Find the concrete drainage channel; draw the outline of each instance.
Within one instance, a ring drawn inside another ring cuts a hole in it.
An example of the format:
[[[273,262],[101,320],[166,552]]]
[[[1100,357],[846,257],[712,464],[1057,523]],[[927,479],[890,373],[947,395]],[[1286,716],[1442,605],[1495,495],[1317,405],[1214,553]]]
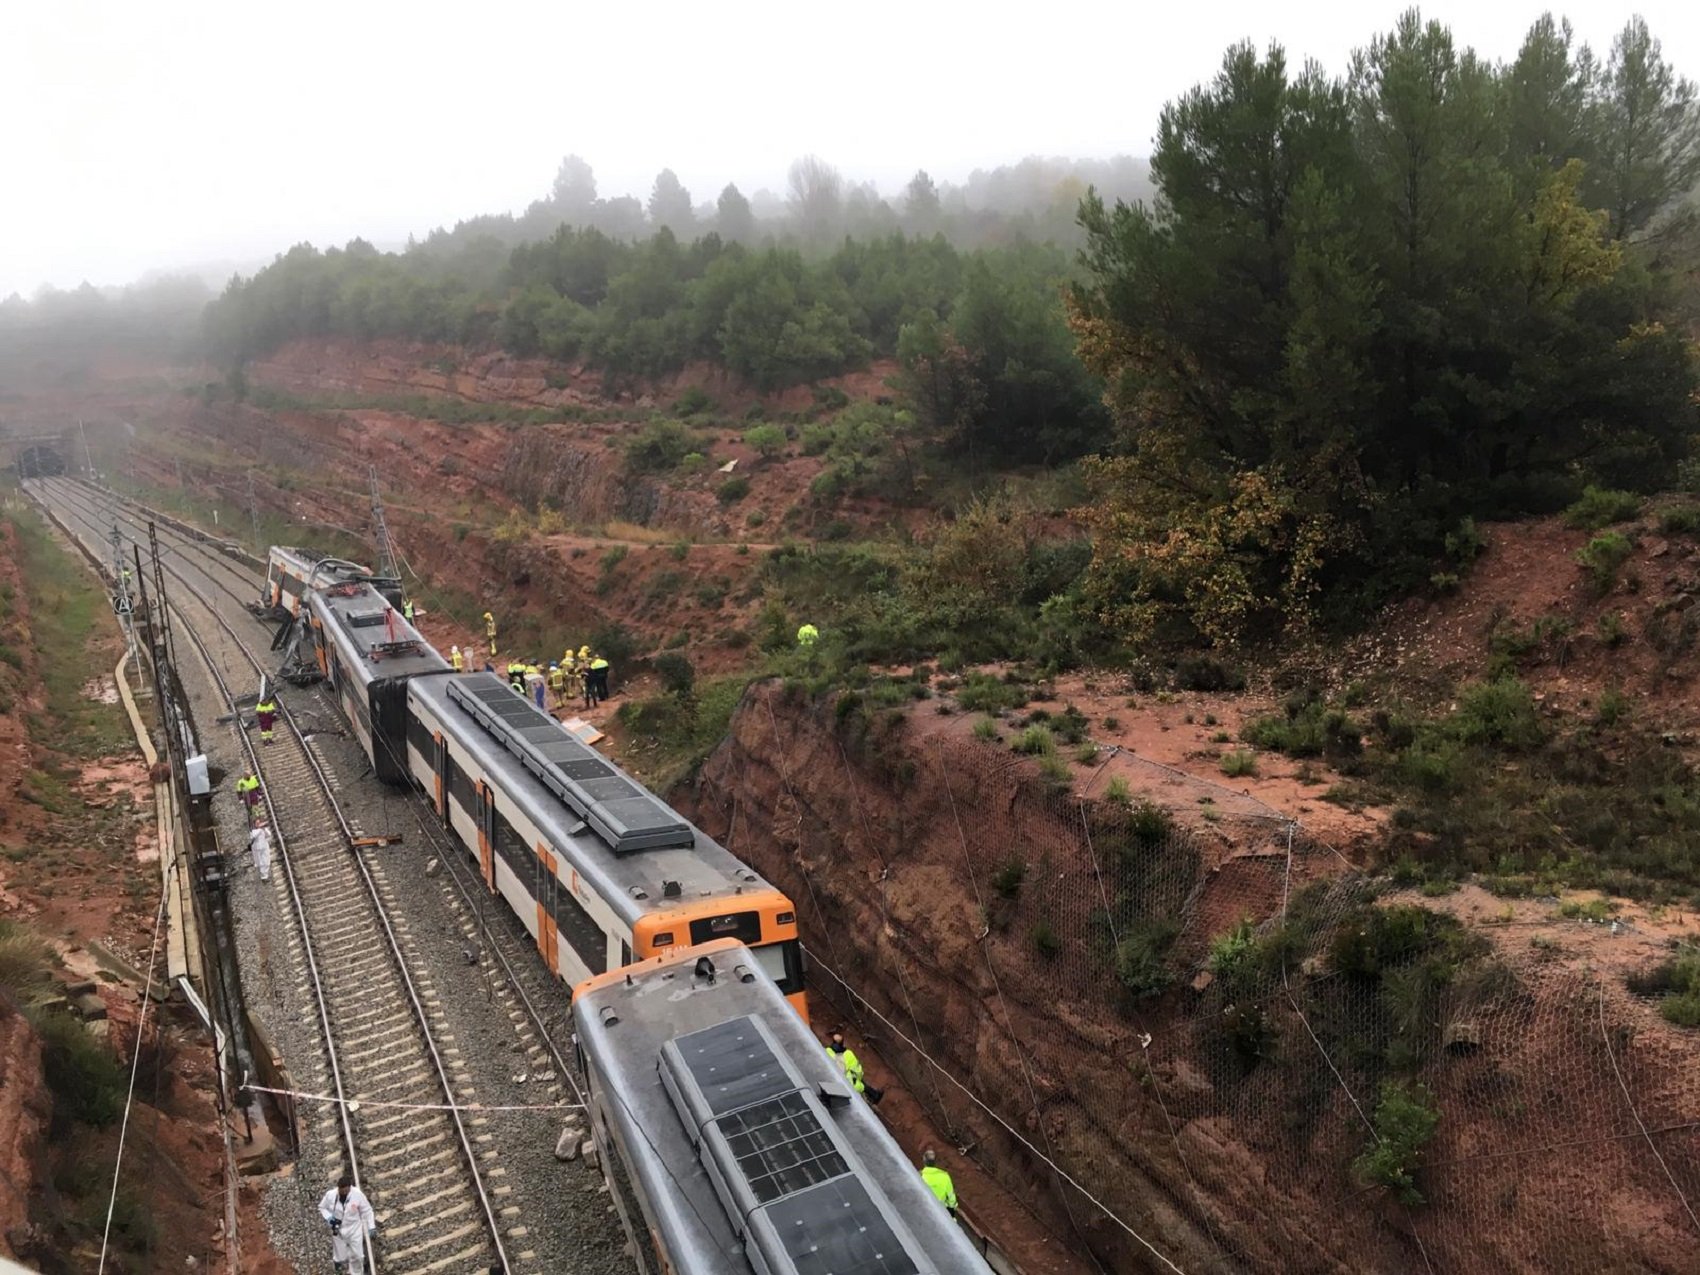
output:
[[[300,1087],[328,1093],[340,1076],[348,1095],[360,1101],[349,1122],[362,1172],[380,1219],[378,1259],[383,1270],[525,1270],[630,1271],[633,1260],[615,1219],[581,1120],[572,1119],[576,1087],[555,1038],[567,1039],[568,999],[501,913],[473,891],[455,849],[434,838],[419,801],[358,780],[365,761],[336,728],[334,709],[318,692],[294,692],[287,703],[306,724],[293,740],[259,752],[272,793],[288,793],[294,810],[280,811],[312,938],[305,948],[292,928],[261,935],[258,952],[244,952],[244,967],[258,962],[274,980],[280,962],[301,972],[277,1023],[286,1053],[301,1054],[302,1009],[311,996],[315,950],[329,1000],[346,1005],[325,1014],[343,1050],[333,1065],[295,1061]],[[161,529],[180,625],[197,624],[211,645],[237,649],[248,667],[260,665],[190,574],[241,604],[241,578],[226,555],[179,532]],[[136,540],[146,533],[112,497],[60,481],[35,494],[97,555],[115,520]],[[346,816],[350,834],[400,815],[409,849],[351,852],[334,810],[336,800],[360,813]],[[323,1146],[299,1167],[323,1173],[338,1156]],[[272,901],[286,913],[284,872],[273,872]],[[309,1101],[308,1120],[327,1131],[329,1112]],[[287,1203],[298,1210],[312,1194],[297,1182]],[[365,877],[364,891],[350,890],[351,863]],[[232,889],[259,894],[257,880],[237,881]],[[217,557],[217,576],[198,565],[205,556]],[[437,1111],[380,1106],[385,1103],[433,1105]],[[439,1108],[481,1105],[485,1108],[456,1114]],[[432,878],[424,871],[428,853],[436,855]],[[307,798],[323,793],[323,810]]]

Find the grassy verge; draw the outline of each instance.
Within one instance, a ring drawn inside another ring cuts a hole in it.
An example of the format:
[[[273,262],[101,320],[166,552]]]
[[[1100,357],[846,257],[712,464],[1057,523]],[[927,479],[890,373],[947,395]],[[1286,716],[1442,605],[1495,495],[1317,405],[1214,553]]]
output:
[[[10,515],[18,547],[19,563],[31,618],[30,635],[40,673],[44,702],[42,710],[29,716],[30,733],[38,745],[74,757],[96,757],[124,749],[132,742],[127,719],[119,703],[105,703],[84,693],[89,682],[111,672],[111,663],[102,641],[116,631],[108,596],[81,559],[54,539],[42,517],[26,506]]]

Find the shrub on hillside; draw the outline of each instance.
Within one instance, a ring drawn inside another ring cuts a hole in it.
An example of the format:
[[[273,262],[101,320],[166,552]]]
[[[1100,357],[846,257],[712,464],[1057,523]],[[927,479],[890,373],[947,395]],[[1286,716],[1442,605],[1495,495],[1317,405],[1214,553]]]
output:
[[[695,682],[695,669],[689,658],[679,651],[668,650],[654,659],[654,667],[665,691],[680,698],[690,695]]]
[[[1219,757],[1219,768],[1224,776],[1231,778],[1254,777],[1257,773],[1257,762],[1255,752],[1242,749],[1225,752]]]
[[[713,411],[717,405],[714,399],[701,386],[693,386],[686,389],[672,407],[675,414],[682,417],[689,417]]]
[[[1385,1187],[1394,1192],[1403,1204],[1412,1205],[1424,1203],[1425,1199],[1417,1184],[1423,1149],[1432,1138],[1441,1117],[1431,1094],[1424,1086],[1394,1081],[1384,1081],[1373,1119],[1374,1139],[1353,1162],[1358,1177],[1367,1184]]]
[[[1570,527],[1594,532],[1609,525],[1631,520],[1639,515],[1642,502],[1640,497],[1631,492],[1606,489],[1591,485],[1586,487],[1582,496],[1565,511],[1564,522]]]
[[[1538,746],[1544,737],[1532,697],[1526,685],[1518,679],[1507,677],[1469,687],[1460,695],[1458,709],[1450,720],[1451,729],[1463,743],[1493,746],[1513,750],[1525,750]]]
[[[1664,510],[1660,515],[1659,526],[1661,533],[1667,535],[1685,535],[1700,531],[1700,508],[1692,505],[1683,505]]]
[[[1245,673],[1237,667],[1215,656],[1202,654],[1185,657],[1176,665],[1175,684],[1181,689],[1211,692],[1244,690],[1246,683]]]
[[[42,1043],[42,1063],[44,1076],[55,1097],[54,1123],[66,1120],[103,1128],[115,1122],[122,1112],[127,1090],[127,1075],[107,1046],[91,1037],[81,1022],[67,1013],[50,1011],[34,1016],[34,1025]]]
[[[753,449],[764,459],[771,459],[779,454],[783,449],[787,440],[783,429],[774,424],[764,423],[752,427],[743,431],[743,442]]]
[[[1159,994],[1173,982],[1173,976],[1166,964],[1166,955],[1179,931],[1174,921],[1161,918],[1141,918],[1123,933],[1115,948],[1115,967],[1118,980],[1134,999],[1141,999]]]
[[[695,435],[678,420],[653,420],[625,444],[627,465],[636,473],[659,473],[677,468],[687,456],[697,449]]]
[[[1301,702],[1289,702],[1282,714],[1261,716],[1248,721],[1241,729],[1241,739],[1259,748],[1281,752],[1294,757],[1340,757],[1355,756],[1362,752],[1362,726],[1343,711],[1329,708],[1319,699],[1306,699]]]
[[[1626,986],[1635,995],[1658,998],[1660,1013],[1668,1022],[1687,1028],[1700,1027],[1700,949],[1685,947],[1675,956],[1650,967],[1631,972],[1625,979]]]
[[[750,487],[749,480],[741,475],[729,478],[719,485],[716,492],[717,500],[724,505],[730,505],[742,499],[748,494]]]
[[[1585,568],[1595,592],[1603,596],[1611,591],[1615,584],[1618,571],[1634,550],[1634,542],[1620,532],[1609,531],[1593,537],[1576,555],[1578,563]]]

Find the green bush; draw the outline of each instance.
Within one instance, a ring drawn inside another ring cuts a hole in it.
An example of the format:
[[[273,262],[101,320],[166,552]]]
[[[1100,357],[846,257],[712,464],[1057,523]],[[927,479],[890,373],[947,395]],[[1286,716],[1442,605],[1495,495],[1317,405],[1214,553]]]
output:
[[[1231,930],[1219,936],[1212,942],[1207,962],[1208,968],[1231,985],[1242,980],[1251,972],[1257,957],[1257,945],[1253,924],[1248,920],[1242,920]]]
[[[1254,777],[1258,773],[1256,754],[1249,750],[1232,750],[1222,754],[1219,760],[1219,768],[1224,775],[1231,778]]]
[[[771,459],[779,454],[783,449],[787,440],[783,429],[773,424],[759,424],[743,431],[743,441],[764,459]]]
[[[1131,803],[1131,791],[1129,783],[1124,776],[1118,775],[1110,777],[1105,790],[1105,799],[1119,805],[1126,806]]]
[[[1659,526],[1661,533],[1668,535],[1691,534],[1700,530],[1700,508],[1692,505],[1683,505],[1663,510],[1660,515]]]
[[[628,467],[638,473],[657,473],[677,468],[689,454],[697,449],[695,435],[684,425],[677,420],[662,419],[652,421],[626,443],[625,452]]]
[[[991,879],[992,884],[998,895],[1006,899],[1013,899],[1018,895],[1027,874],[1026,863],[1018,856],[1012,856],[995,871]]]
[[[91,1037],[81,1022],[66,1013],[54,1011],[38,1014],[32,1019],[42,1042],[42,1061],[45,1078],[55,1098],[55,1122],[62,1117],[94,1127],[105,1127],[115,1122],[122,1112],[127,1091],[127,1074],[106,1046]]]
[[[717,405],[715,400],[700,386],[693,386],[686,389],[673,406],[673,410],[676,415],[683,417],[695,416],[713,411]]]
[[[1056,740],[1051,730],[1045,726],[1035,724],[1027,727],[1011,746],[1013,751],[1024,754],[1047,757],[1056,755]]]
[[[599,560],[599,570],[604,577],[610,576],[628,554],[628,546],[621,544],[617,544],[605,551]]]
[[[1030,937],[1035,949],[1041,957],[1047,960],[1054,959],[1062,951],[1062,941],[1051,924],[1045,920],[1040,920],[1031,928]]]
[[[1567,919],[1579,919],[1599,924],[1608,921],[1619,905],[1603,897],[1598,896],[1588,900],[1565,900],[1560,905],[1560,915]]]
[[[591,635],[590,643],[592,650],[608,660],[614,671],[626,671],[640,648],[636,637],[624,624],[612,622],[598,627]]]
[[[1073,703],[1066,705],[1062,713],[1054,715],[1050,718],[1049,725],[1060,742],[1071,745],[1079,745],[1086,742],[1086,734],[1089,724],[1086,718]]]
[[[1115,948],[1115,968],[1118,981],[1137,1000],[1159,994],[1173,982],[1173,976],[1166,964],[1166,955],[1179,931],[1175,922],[1166,919],[1146,918],[1137,921],[1123,933]]]
[[[718,486],[716,493],[717,500],[723,505],[730,505],[742,499],[748,494],[750,487],[749,480],[742,476],[735,476],[727,479]]]
[[[975,672],[967,675],[963,685],[956,693],[959,704],[966,711],[980,711],[990,713],[1022,707],[1029,701],[1027,689],[1019,683],[1007,683],[991,675]]]
[[[1455,917],[1412,904],[1380,907],[1368,903],[1342,919],[1335,932],[1330,951],[1330,965],[1337,973],[1371,983],[1398,969],[1420,964],[1423,982],[1431,989],[1445,984],[1466,963],[1479,957],[1487,948],[1486,941],[1464,929]]]
[[[1067,762],[1055,754],[1046,754],[1039,757],[1039,772],[1042,778],[1059,787],[1066,787],[1072,783],[1072,776]]]
[[[50,984],[53,958],[52,948],[16,922],[0,919],[0,989],[15,999],[26,1002]]]
[[[1668,1021],[1678,1026],[1689,1028],[1700,1027],[1700,993],[1687,992],[1671,995],[1662,1000],[1659,1007],[1661,1015]]]
[[[1631,520],[1639,515],[1641,508],[1641,498],[1633,493],[1625,491],[1605,489],[1590,485],[1584,489],[1583,495],[1564,512],[1564,522],[1570,527],[1594,532],[1609,525]]]
[[[1454,562],[1468,565],[1487,550],[1487,540],[1472,517],[1463,517],[1453,531],[1447,533],[1444,538],[1444,548],[1447,557]]]
[[[1300,704],[1288,703],[1284,714],[1263,716],[1249,720],[1241,729],[1241,739],[1257,747],[1297,757],[1327,756],[1333,758],[1357,756],[1361,751],[1362,726],[1341,710],[1327,708],[1318,698]]]
[[[1607,688],[1600,696],[1596,709],[1595,719],[1598,725],[1608,729],[1616,725],[1627,716],[1630,706],[1627,696],[1621,691],[1615,688]]]
[[[1583,566],[1596,593],[1602,596],[1610,592],[1615,584],[1618,571],[1634,551],[1634,542],[1620,532],[1608,531],[1593,537],[1576,555],[1578,563]]]
[[[992,742],[997,740],[999,734],[996,720],[988,716],[983,716],[976,721],[973,728],[973,733],[976,738],[983,741]]]
[[[656,657],[654,661],[654,667],[665,691],[681,698],[689,695],[693,689],[695,678],[695,669],[689,658],[679,651],[669,650]]]
[[[1244,690],[1247,680],[1243,671],[1217,657],[1209,655],[1195,655],[1183,658],[1176,666],[1175,681],[1178,688],[1208,692]]]
[[[1472,763],[1467,751],[1454,739],[1437,732],[1429,732],[1398,754],[1395,772],[1403,781],[1430,794],[1437,794],[1455,791],[1469,775]]]
[[[1511,750],[1525,750],[1539,746],[1544,736],[1533,699],[1526,685],[1516,678],[1507,677],[1465,688],[1459,698],[1459,706],[1449,723],[1457,738],[1467,744],[1494,746]]]
[[[1354,1169],[1360,1180],[1369,1185],[1382,1186],[1394,1191],[1402,1203],[1410,1205],[1422,1204],[1425,1198],[1417,1186],[1423,1149],[1432,1138],[1441,1117],[1433,1098],[1424,1086],[1386,1080],[1381,1087],[1380,1096],[1373,1119],[1374,1139],[1354,1161]]]
[[[1174,830],[1173,816],[1167,809],[1148,799],[1143,799],[1134,804],[1130,811],[1129,831],[1136,845],[1145,849],[1159,848],[1167,842]]]
[[[1626,987],[1635,995],[1659,999],[1659,1010],[1668,1022],[1687,1028],[1700,1027],[1700,949],[1686,946],[1679,949],[1677,955],[1646,968],[1631,972],[1625,979]]]

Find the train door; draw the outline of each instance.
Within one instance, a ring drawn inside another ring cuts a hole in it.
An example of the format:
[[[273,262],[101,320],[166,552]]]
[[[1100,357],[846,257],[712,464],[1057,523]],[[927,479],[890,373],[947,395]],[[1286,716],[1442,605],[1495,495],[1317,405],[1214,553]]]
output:
[[[551,972],[559,976],[559,945],[557,923],[558,890],[557,863],[555,856],[541,842],[536,849],[536,887],[533,894],[537,916],[537,939],[539,950]]]
[[[478,849],[482,875],[488,888],[495,892],[494,855],[496,810],[492,790],[484,781],[480,780],[477,787],[478,805],[477,823],[478,827]]]
[[[446,744],[443,734],[439,731],[433,733],[433,748],[432,767],[434,778],[435,796],[437,812],[444,826],[449,827],[451,823],[449,811],[447,786],[448,780],[447,764],[448,756]]]

